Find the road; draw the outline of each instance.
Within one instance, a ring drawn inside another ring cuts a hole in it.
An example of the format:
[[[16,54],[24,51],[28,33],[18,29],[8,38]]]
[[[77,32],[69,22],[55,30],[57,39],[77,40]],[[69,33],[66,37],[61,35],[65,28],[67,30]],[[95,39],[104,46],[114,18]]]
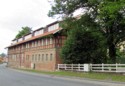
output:
[[[8,68],[5,67],[5,64],[1,64],[3,65],[0,65],[0,86],[124,86],[124,84],[113,83],[105,82],[95,81],[84,79],[79,79],[62,77],[49,75],[45,75],[33,73],[26,72],[15,70]]]

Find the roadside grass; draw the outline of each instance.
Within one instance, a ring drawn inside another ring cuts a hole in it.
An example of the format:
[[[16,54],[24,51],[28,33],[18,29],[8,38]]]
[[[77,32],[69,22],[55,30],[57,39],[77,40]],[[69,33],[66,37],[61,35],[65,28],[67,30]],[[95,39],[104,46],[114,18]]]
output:
[[[18,69],[21,70],[31,72],[43,74],[55,75],[60,76],[67,76],[81,78],[94,79],[98,80],[113,81],[121,82],[125,82],[125,75],[112,73],[99,73],[91,72],[87,73],[83,72],[76,72],[66,71],[62,71],[48,72],[35,70],[27,69]]]

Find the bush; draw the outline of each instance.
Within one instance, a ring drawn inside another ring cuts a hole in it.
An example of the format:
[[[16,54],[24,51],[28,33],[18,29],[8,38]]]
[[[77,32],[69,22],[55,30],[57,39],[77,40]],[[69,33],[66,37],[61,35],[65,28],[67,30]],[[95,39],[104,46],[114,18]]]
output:
[[[106,59],[106,54],[105,39],[100,32],[96,31],[85,31],[84,28],[79,28],[79,30],[77,29],[72,29],[65,43],[63,48],[62,49],[61,54],[62,60],[63,58],[64,63],[103,63],[101,62],[105,63]]]

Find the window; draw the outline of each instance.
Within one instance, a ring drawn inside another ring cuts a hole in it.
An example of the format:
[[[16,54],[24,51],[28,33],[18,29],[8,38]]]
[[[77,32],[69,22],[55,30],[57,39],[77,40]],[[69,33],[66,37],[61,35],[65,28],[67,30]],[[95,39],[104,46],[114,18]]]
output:
[[[26,49],[27,47],[27,43],[25,47]]]
[[[45,40],[41,39],[42,47],[44,45],[44,41]]]
[[[53,54],[50,54],[50,60],[51,62],[53,58]]]
[[[26,40],[32,37],[32,34],[30,34],[26,36],[25,37],[24,39]]]
[[[50,36],[50,44],[52,44],[52,38]]]
[[[37,61],[37,53],[35,56],[35,61]]]
[[[14,58],[16,62],[17,60],[17,55],[14,55]]]
[[[34,42],[32,42],[32,47],[34,47]]]
[[[18,50],[20,50],[20,46],[19,45]]]
[[[40,55],[39,53],[38,60],[39,62],[40,60]]]
[[[58,22],[55,26],[56,30],[57,29],[59,28],[59,24]]]
[[[23,46],[22,44],[22,48],[23,50]]]
[[[44,54],[42,54],[42,61],[44,61]]]
[[[32,55],[32,61],[34,61],[34,55]]]
[[[48,61],[48,54],[46,54],[46,61]]]
[[[26,46],[26,48],[29,48],[29,43],[27,43]]]
[[[30,55],[26,55],[26,60],[29,61],[30,61]]]
[[[30,55],[28,55],[28,61],[30,61]]]
[[[25,59],[27,62],[27,56],[26,54]]]
[[[38,46],[40,46],[40,40],[38,40]]]
[[[15,57],[15,62],[17,59],[17,55],[15,55],[14,59]]]
[[[35,47],[39,46],[38,45],[38,41],[35,42]]]
[[[40,30],[40,34],[43,34],[43,30],[44,29]]]
[[[48,45],[48,39],[46,37],[46,45]]]
[[[31,48],[29,46],[29,42],[27,45],[27,48]]]
[[[40,31],[37,31],[33,34],[36,36],[40,34]]]
[[[23,63],[24,61],[24,54],[21,54],[21,59]]]
[[[53,25],[49,27],[48,26],[48,31],[52,31],[59,28],[59,23]]]

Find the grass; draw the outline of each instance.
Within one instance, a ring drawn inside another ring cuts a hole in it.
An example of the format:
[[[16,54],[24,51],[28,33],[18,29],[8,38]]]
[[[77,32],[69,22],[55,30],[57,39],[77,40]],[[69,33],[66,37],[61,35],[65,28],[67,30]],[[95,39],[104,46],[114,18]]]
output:
[[[93,79],[100,80],[115,81],[121,82],[125,82],[125,76],[120,74],[118,74],[112,73],[114,74],[108,73],[97,73],[91,72],[87,73],[83,72],[77,72],[63,71],[48,72],[47,72],[35,70],[25,69],[18,69],[21,70],[31,72],[43,74],[55,75],[62,76],[78,77],[83,78]]]

